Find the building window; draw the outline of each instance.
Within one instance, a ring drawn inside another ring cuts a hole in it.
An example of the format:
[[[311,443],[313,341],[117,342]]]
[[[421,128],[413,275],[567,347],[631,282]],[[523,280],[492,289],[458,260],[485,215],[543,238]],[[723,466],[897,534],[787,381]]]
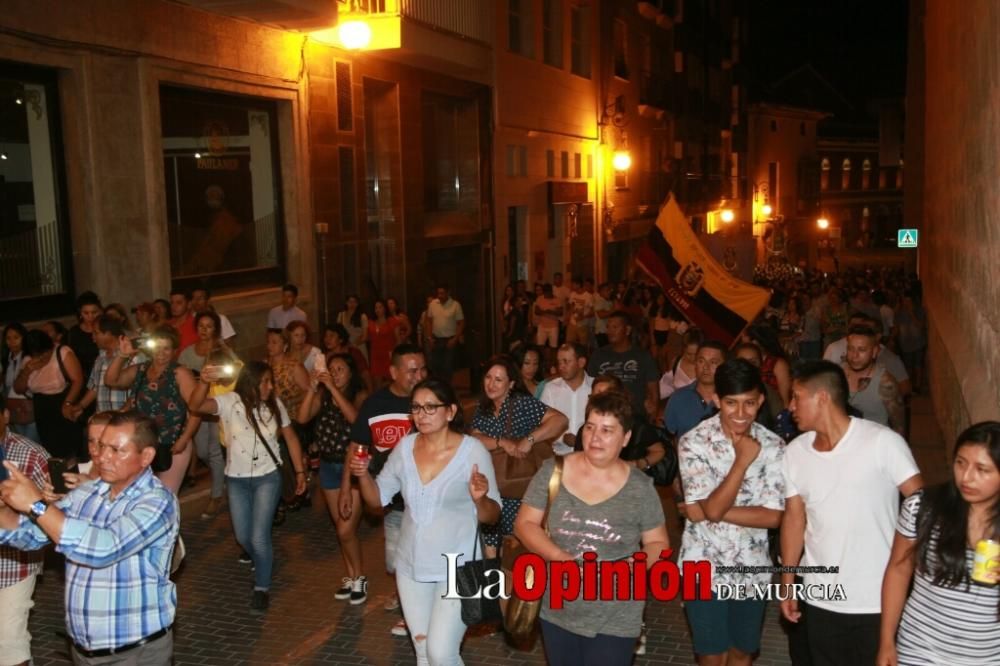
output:
[[[566,151],[561,151],[561,178],[569,178],[569,153]]]
[[[188,287],[210,277],[214,287],[280,284],[285,278],[278,135],[276,105],[274,101],[163,86],[160,91],[163,152],[171,276],[175,287]]]
[[[339,146],[338,151],[341,230],[347,233],[355,232],[357,215],[354,152],[354,148],[346,146]],[[380,207],[376,198],[369,202],[370,209],[377,211]]]
[[[823,192],[829,188],[829,178],[831,166],[829,159],[824,157],[821,161],[820,188]]]
[[[851,163],[850,158],[845,158],[842,163],[841,182],[841,189],[844,190],[850,189]]]
[[[582,179],[582,155],[579,153],[574,153],[574,179]]]
[[[770,130],[775,133],[778,129],[778,124],[776,120],[772,119],[770,122]]]
[[[479,134],[479,108],[476,99],[458,98],[425,92],[422,101],[422,116],[425,198],[425,208],[429,211],[455,211],[474,212],[479,210],[479,163],[480,157]]]
[[[627,28],[626,24],[623,20],[615,19],[613,27],[613,59],[614,75],[619,78],[627,80],[629,76],[627,57]]]
[[[523,145],[518,147],[518,163],[517,175],[525,178],[528,174],[527,170],[528,154],[527,146]]]
[[[516,175],[516,152],[517,146],[509,144],[506,147],[506,174],[508,177],[512,177]]]
[[[587,154],[587,179],[594,179],[594,159],[592,154]]]
[[[674,51],[674,73],[684,73],[684,53],[681,51]]]
[[[546,176],[549,178],[555,178],[555,151],[550,149],[546,151]]]
[[[563,6],[562,0],[543,0],[543,57],[546,64],[559,68],[563,67],[563,16],[562,12]]]
[[[335,67],[338,129],[342,131],[353,131],[353,96],[351,70],[350,62],[337,62]]]
[[[591,75],[591,35],[590,12],[589,6],[583,6],[574,4],[571,8],[571,70],[573,74],[589,79]]]
[[[862,164],[862,180],[861,189],[871,189],[871,171],[872,167],[870,159],[865,159]]]
[[[533,57],[533,48],[534,36],[532,26],[532,0],[508,0],[508,47],[510,51],[529,58]]]
[[[64,171],[56,79],[55,71],[11,64],[0,64],[0,207],[0,310],[24,320],[61,315],[73,311],[73,280],[68,218],[64,196]]]

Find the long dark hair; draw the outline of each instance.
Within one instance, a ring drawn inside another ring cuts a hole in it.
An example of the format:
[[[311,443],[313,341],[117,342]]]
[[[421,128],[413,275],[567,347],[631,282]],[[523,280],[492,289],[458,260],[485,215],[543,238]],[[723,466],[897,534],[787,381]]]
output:
[[[484,376],[492,367],[497,366],[503,367],[508,374],[508,378],[514,382],[510,393],[512,395],[516,393],[529,394],[520,375],[520,367],[511,356],[505,354],[501,354],[490,358],[484,366],[485,371]],[[485,414],[498,414],[499,412],[491,399],[483,391],[478,408]]]
[[[276,394],[276,390],[272,390],[271,395],[265,400],[261,398],[260,389],[260,384],[266,374],[274,375],[269,365],[262,361],[251,361],[242,368],[237,379],[234,391],[241,399],[248,420],[256,431],[261,431],[254,412],[263,406],[267,408],[280,429],[280,418]]]
[[[917,522],[916,557],[916,567],[918,571],[932,577],[935,585],[948,587],[969,586],[970,580],[966,559],[969,504],[964,500],[953,475],[949,481],[924,490]],[[995,466],[1000,467],[1000,421],[986,421],[971,426],[959,435],[954,452],[955,456],[963,446],[985,446]],[[1000,498],[990,509],[989,522],[994,538],[1000,534]],[[932,553],[937,560],[933,571],[928,563]],[[1000,602],[998,602],[998,617],[1000,617]]]
[[[537,358],[537,365],[535,374],[531,379],[536,382],[540,382],[545,378],[544,369],[544,358],[541,350],[537,345],[525,344],[520,346],[511,352],[513,359],[517,366],[518,370],[518,378],[522,380],[521,368],[524,364],[528,353],[534,352]]]
[[[433,393],[436,399],[446,407],[457,406],[458,408],[453,419],[449,422],[448,427],[452,431],[460,433],[464,432],[464,422],[463,411],[454,390],[449,383],[433,377],[423,380],[415,385],[411,394],[411,400],[418,390],[427,390]]]
[[[345,300],[345,307],[344,312],[346,313],[348,309],[347,307],[347,303],[352,297],[358,303],[357,307],[350,318],[351,326],[356,327],[361,327],[361,318],[363,314],[363,306],[360,297],[356,294],[349,294]],[[349,343],[349,340],[345,341]]]
[[[24,349],[25,339],[28,332],[25,326],[18,322],[11,322],[4,327],[0,341],[0,367],[5,376],[10,362],[10,351],[6,340],[8,331],[14,330],[21,336],[22,342],[21,354],[24,355]]]
[[[350,373],[350,379],[346,389],[346,393],[345,397],[352,402],[358,394],[363,388],[363,383],[358,370],[356,362],[351,354],[341,353],[331,354],[325,357],[326,369],[328,372],[330,363],[335,359],[343,361],[348,368]],[[323,391],[328,391],[324,386]]]

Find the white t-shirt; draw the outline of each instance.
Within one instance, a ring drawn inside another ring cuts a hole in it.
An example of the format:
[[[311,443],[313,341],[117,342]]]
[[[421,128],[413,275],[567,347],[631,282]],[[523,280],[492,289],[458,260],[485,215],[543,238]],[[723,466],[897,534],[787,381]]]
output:
[[[224,444],[227,448],[225,475],[233,477],[258,477],[268,474],[276,469],[274,462],[266,447],[267,445],[280,462],[280,451],[277,437],[279,429],[286,427],[291,423],[286,410],[280,399],[276,397],[279,413],[277,423],[267,408],[254,410],[254,415],[261,434],[266,440],[266,445],[262,441],[249,421],[241,398],[237,393],[233,392],[213,397],[217,407],[215,414],[219,416],[223,426]]]
[[[593,378],[585,373],[583,381],[579,387],[574,391],[562,377],[558,377],[547,382],[541,394],[541,400],[545,405],[562,413],[566,416],[569,422],[567,430],[559,434],[553,448],[557,454],[562,455],[572,452],[572,448],[562,442],[563,435],[567,432],[575,436],[584,423],[586,406],[592,389]]]
[[[881,608],[881,584],[890,553],[900,504],[898,486],[917,474],[919,470],[905,441],[892,430],[873,422],[852,417],[848,430],[831,452],[821,452],[814,449],[815,432],[805,433],[791,442],[785,450],[784,469],[787,499],[799,495],[805,503],[806,517],[805,546],[800,566],[840,567],[838,573],[808,573],[803,575],[805,584],[842,585],[846,596],[844,601],[809,601],[812,605],[834,612],[849,614],[879,613]]]
[[[296,306],[286,310],[280,305],[273,307],[269,312],[267,322],[267,328],[272,329],[282,329],[286,328],[288,324],[294,321],[308,321],[306,313],[301,309]]]
[[[898,382],[908,381],[909,377],[902,360],[889,348],[882,346],[878,353],[877,362],[881,363]],[[847,338],[844,337],[830,343],[824,351],[823,360],[839,364],[845,362],[847,350]]]

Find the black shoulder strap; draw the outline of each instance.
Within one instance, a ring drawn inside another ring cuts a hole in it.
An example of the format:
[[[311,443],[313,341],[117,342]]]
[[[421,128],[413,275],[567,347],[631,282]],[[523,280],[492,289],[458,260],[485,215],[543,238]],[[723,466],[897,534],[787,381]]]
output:
[[[255,418],[248,412],[246,415],[248,421],[249,421],[255,432],[256,436],[260,438],[267,452],[276,466],[276,467],[280,468],[282,465],[281,459],[277,457],[265,438],[262,434]],[[243,407],[246,407],[245,402]]]
[[[55,355],[58,365],[63,376],[67,384],[71,384],[72,381],[65,367],[61,354],[61,349],[65,347],[64,345],[57,345],[53,353]]]

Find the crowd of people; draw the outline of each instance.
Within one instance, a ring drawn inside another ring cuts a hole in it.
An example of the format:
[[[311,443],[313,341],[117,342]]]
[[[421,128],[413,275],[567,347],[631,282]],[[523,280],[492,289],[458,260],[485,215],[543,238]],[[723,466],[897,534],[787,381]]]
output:
[[[314,475],[335,528],[344,574],[335,598],[356,605],[367,603],[369,575],[357,531],[364,513],[380,516],[386,568],[396,592],[385,606],[403,613],[389,631],[411,639],[418,664],[457,664],[465,631],[460,600],[447,598],[447,552],[466,564],[480,539],[487,559],[521,547],[549,562],[628,559],[641,550],[652,561],[671,548],[663,499],[675,502],[683,527],[679,559],[712,562],[713,598],[684,601],[692,641],[699,664],[749,664],[759,651],[766,599],[722,596],[719,586],[751,588],[776,583],[845,591],[842,598],[780,598],[795,664],[998,664],[1000,625],[998,567],[972,581],[973,552],[980,541],[1000,540],[1000,423],[978,423],[958,437],[951,480],[926,491],[906,439],[908,397],[923,390],[927,328],[917,277],[890,270],[851,271],[830,275],[784,267],[760,269],[754,279],[773,293],[768,307],[737,341],[710,340],[654,286],[640,281],[596,284],[581,277],[507,286],[500,308],[501,346],[471,377],[483,377],[465,411],[452,383],[465,330],[464,312],[445,284],[437,288],[414,325],[395,298],[376,299],[370,309],[352,294],[334,321],[314,330],[290,283],[259,333],[237,333],[204,288],[137,305],[131,312],[88,291],[77,299],[77,324],[67,331],[54,322],[29,330],[20,322],[7,323],[3,330],[0,434],[8,479],[0,484],[0,666],[30,661],[27,617],[42,547],[51,542],[67,561],[67,626],[75,663],[103,663],[119,653],[144,664],[170,663],[176,594],[171,575],[180,554],[178,496],[199,460],[209,469],[210,493],[202,518],[228,511],[242,560],[253,565],[251,609],[268,610],[274,559],[272,529],[286,510],[307,503]],[[643,600],[573,601],[551,609],[547,592],[540,616],[545,653],[550,664],[627,664],[646,649]],[[239,349],[265,344],[262,359],[240,358]],[[74,459],[82,464],[53,480]]]

